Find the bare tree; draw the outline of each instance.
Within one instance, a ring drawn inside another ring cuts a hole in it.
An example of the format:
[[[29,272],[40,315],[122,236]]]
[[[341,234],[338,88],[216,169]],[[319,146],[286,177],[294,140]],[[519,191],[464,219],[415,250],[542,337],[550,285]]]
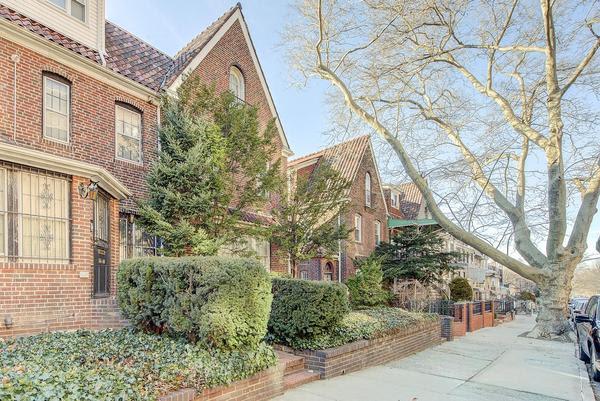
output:
[[[600,46],[600,3],[596,1],[460,0],[298,0],[296,14],[286,33],[291,62],[304,79],[317,77],[328,81],[349,112],[388,144],[411,180],[417,185],[435,219],[450,234],[538,285],[542,296],[535,334],[544,337],[561,334],[567,329],[565,315],[573,274],[587,247],[587,238],[600,193],[600,145],[598,129],[600,84],[597,51]],[[489,240],[491,231],[501,244],[511,241],[519,257]]]

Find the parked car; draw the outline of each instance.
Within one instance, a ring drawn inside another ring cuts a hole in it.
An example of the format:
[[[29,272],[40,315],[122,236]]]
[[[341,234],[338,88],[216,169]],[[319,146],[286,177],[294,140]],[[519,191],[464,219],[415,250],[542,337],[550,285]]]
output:
[[[583,313],[575,316],[577,339],[577,351],[579,359],[585,362],[590,362],[594,380],[600,381],[600,335],[599,331],[600,323],[600,312],[599,308],[600,298],[600,294],[590,297]]]
[[[575,329],[575,316],[580,315],[585,308],[588,298],[573,298],[569,303],[569,322],[574,331]]]

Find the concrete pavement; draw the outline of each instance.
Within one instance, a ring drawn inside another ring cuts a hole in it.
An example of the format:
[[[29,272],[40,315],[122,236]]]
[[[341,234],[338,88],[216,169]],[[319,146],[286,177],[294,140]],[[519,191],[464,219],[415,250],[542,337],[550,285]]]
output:
[[[404,359],[332,379],[313,382],[291,391],[274,400],[279,401],[457,401],[475,400],[496,401],[537,401],[546,400],[593,401],[594,399],[585,366],[574,357],[574,348],[572,344],[529,339],[519,336],[534,326],[533,317],[519,315],[516,320],[494,328],[487,328],[419,353]]]

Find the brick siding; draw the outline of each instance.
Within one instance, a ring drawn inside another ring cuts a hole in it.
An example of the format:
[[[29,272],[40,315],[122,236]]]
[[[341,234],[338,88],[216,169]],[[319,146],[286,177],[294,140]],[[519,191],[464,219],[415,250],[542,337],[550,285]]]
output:
[[[100,166],[109,171],[133,193],[132,199],[119,202],[115,199],[110,199],[110,297],[100,299],[93,298],[93,239],[91,229],[93,217],[93,202],[78,195],[77,187],[80,183],[88,184],[90,180],[82,177],[71,177],[71,257],[68,264],[28,264],[12,262],[0,262],[0,318],[11,317],[14,324],[7,328],[0,320],[0,337],[29,334],[43,331],[120,326],[126,323],[119,314],[115,298],[117,289],[115,277],[119,259],[119,211],[136,210],[136,201],[148,195],[145,180],[150,164],[156,159],[158,142],[157,135],[158,107],[146,95],[137,97],[5,39],[0,37],[0,141],[10,142],[23,147]],[[260,123],[263,127],[273,118],[240,25],[237,21],[200,64],[194,73],[199,74],[204,81],[215,85],[218,91],[228,89],[229,69],[232,65],[238,66],[244,74],[246,86],[246,102],[257,106]],[[70,144],[61,144],[43,138],[43,72],[58,74],[71,82],[71,115]],[[117,160],[115,156],[115,102],[125,102],[142,111],[142,139],[143,163],[137,164]],[[17,94],[16,137],[13,138],[13,64],[9,57],[16,52],[21,56],[17,67]],[[276,135],[277,148],[273,159],[281,159],[282,173],[287,171],[287,158],[283,156],[281,139]],[[271,262],[273,270],[288,268],[285,259],[274,256]]]
[[[192,389],[186,389],[161,397],[158,401],[257,401],[268,400],[284,393],[284,384],[283,379],[284,369],[282,364],[259,373],[249,378],[235,382],[228,386],[222,386],[204,390],[202,393],[198,394]]]
[[[397,330],[380,338],[369,340],[363,340],[330,349],[313,351],[309,350],[293,350],[287,347],[279,347],[284,351],[296,354],[305,358],[305,368],[320,373],[322,379],[326,379],[363,369],[369,366],[384,364],[393,360],[400,359],[434,346],[439,345],[442,341],[442,326],[440,320],[432,322],[422,323],[406,329]]]

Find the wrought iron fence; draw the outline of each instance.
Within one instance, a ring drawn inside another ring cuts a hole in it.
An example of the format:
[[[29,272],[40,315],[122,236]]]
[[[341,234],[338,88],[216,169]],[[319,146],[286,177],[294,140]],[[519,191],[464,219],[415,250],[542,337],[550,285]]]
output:
[[[480,302],[474,302],[473,305],[473,315],[478,315],[482,314],[482,303]]]
[[[497,300],[496,299],[494,308],[496,313],[503,314],[509,313],[514,311],[515,309],[515,301],[511,299],[500,299],[502,300]]]
[[[412,312],[416,312],[433,313],[446,316],[454,316],[454,302],[449,300],[408,300],[398,305],[400,307],[407,310]]]

